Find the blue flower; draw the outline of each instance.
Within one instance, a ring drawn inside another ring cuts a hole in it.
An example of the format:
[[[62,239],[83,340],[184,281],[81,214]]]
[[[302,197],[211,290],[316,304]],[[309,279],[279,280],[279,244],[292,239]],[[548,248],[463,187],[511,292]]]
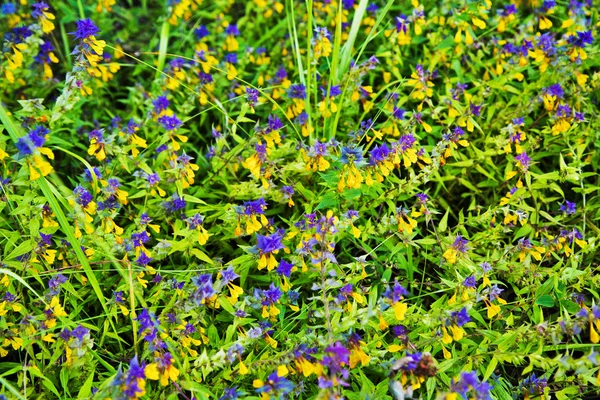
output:
[[[95,23],[88,18],[86,19],[77,20],[76,24],[77,26],[75,31],[70,33],[80,40],[83,40],[95,35],[100,32],[100,29],[94,24]]]

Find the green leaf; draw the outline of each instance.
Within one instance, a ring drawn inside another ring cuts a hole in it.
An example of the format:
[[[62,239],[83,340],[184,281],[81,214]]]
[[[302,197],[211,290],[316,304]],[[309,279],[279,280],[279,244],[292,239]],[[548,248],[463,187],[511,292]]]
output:
[[[543,295],[536,299],[535,304],[545,307],[553,307],[554,305],[554,300],[552,296],[548,295]]]
[[[445,232],[447,229],[448,218],[450,210],[450,208],[448,208],[446,212],[442,218],[438,226],[438,231],[443,232]]]
[[[88,377],[80,389],[77,398],[80,399],[91,397],[91,391],[93,383],[94,374],[94,370],[92,370],[88,376]]]

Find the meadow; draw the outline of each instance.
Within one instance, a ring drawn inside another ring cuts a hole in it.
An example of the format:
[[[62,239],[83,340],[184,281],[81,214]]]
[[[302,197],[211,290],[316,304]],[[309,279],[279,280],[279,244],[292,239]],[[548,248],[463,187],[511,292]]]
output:
[[[599,4],[594,0],[370,0],[10,0],[0,4],[0,350],[0,399],[312,399],[385,400],[590,399],[600,394],[600,247],[600,117]]]

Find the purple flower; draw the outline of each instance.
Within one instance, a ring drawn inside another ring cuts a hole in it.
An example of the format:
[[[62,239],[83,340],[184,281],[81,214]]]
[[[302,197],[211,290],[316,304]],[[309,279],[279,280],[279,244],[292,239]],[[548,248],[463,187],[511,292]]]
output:
[[[199,39],[202,39],[210,34],[210,33],[206,26],[204,25],[201,25],[196,29],[194,31],[195,36]]]
[[[279,265],[276,270],[277,273],[286,277],[289,278],[291,274],[291,271],[294,265],[282,259],[279,264]]]
[[[283,236],[281,233],[277,232],[273,234],[268,236],[264,236],[257,233],[257,246],[259,250],[262,254],[269,253],[283,249],[285,247],[282,242]]]
[[[152,260],[144,251],[142,251],[136,261],[138,265],[144,267],[149,264]]]
[[[460,311],[451,313],[451,318],[452,322],[456,324],[459,327],[461,327],[467,323],[471,321],[471,319],[467,312],[466,308],[463,307]]]
[[[235,273],[235,272],[232,265],[230,265],[227,269],[220,271],[224,286],[225,285],[239,277],[239,275]]]
[[[85,208],[93,199],[92,195],[89,191],[82,187],[82,186],[79,185],[74,189],[73,194],[75,195],[75,199],[78,204]]]
[[[71,33],[79,40],[83,40],[95,35],[100,32],[99,28],[89,19],[82,19],[77,21],[76,24],[77,26],[75,31]]]
[[[393,286],[387,288],[383,295],[392,301],[392,303],[395,303],[399,301],[405,296],[409,294],[407,290],[401,285],[400,285],[398,281],[395,281]]]
[[[528,171],[527,170],[531,163],[531,158],[526,154],[528,153],[524,152],[515,157],[515,159],[519,162],[521,166],[524,171]]]
[[[182,123],[177,117],[176,115],[168,116],[166,115],[159,118],[158,121],[163,127],[165,129],[168,131],[172,131],[177,129],[181,127]]]
[[[567,200],[565,200],[565,203],[560,206],[560,210],[568,215],[572,215],[576,213],[576,204],[575,202],[571,202]]]
[[[282,122],[277,116],[273,115],[269,115],[268,118],[268,130],[271,131],[275,131],[280,130],[284,126]]]
[[[158,96],[152,103],[152,104],[154,108],[154,112],[158,114],[166,110],[169,106],[169,101],[166,96]]]
[[[300,84],[294,84],[293,86],[292,84],[288,90],[288,95],[290,98],[297,99],[305,99],[306,97],[306,88],[304,85]]]
[[[463,286],[467,288],[476,288],[476,279],[474,275],[471,275],[466,278],[463,283]]]
[[[54,289],[58,287],[62,284],[66,282],[67,282],[67,278],[63,274],[59,273],[49,280],[48,285],[50,289]]]

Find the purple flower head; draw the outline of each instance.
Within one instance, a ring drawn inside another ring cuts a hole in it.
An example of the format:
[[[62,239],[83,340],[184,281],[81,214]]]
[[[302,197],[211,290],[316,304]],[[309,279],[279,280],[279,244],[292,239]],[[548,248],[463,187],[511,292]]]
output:
[[[237,53],[226,53],[223,59],[226,63],[233,64],[237,64],[238,60],[237,55]]]
[[[236,24],[229,24],[225,30],[225,33],[230,36],[236,36],[240,35],[240,32]]]
[[[457,235],[457,236],[454,241],[452,247],[458,252],[462,253],[466,253],[469,249],[468,245],[469,241],[461,236],[462,235]]]
[[[205,25],[201,25],[196,29],[194,31],[195,36],[199,39],[202,39],[210,34],[210,33],[208,29]]]
[[[235,272],[232,265],[230,265],[227,269],[220,271],[221,277],[224,285],[225,285],[239,277],[239,275],[235,273]]]
[[[67,278],[63,274],[59,273],[53,277],[49,280],[48,285],[50,289],[54,289],[67,282]]]
[[[467,323],[471,321],[471,319],[467,312],[466,308],[463,307],[460,311],[451,313],[451,319],[452,323],[454,323],[459,327],[461,327]]]
[[[567,200],[565,200],[565,203],[560,206],[560,210],[568,215],[572,215],[576,213],[576,204],[575,202],[571,202]]]
[[[269,115],[268,118],[268,131],[276,131],[282,129],[284,125],[283,124],[282,122],[277,116],[273,115]]]
[[[561,85],[559,84],[554,84],[544,89],[543,92],[548,94],[552,96],[556,96],[558,98],[563,98],[564,96],[564,91]]]
[[[169,116],[165,115],[158,119],[158,121],[163,127],[165,129],[168,131],[172,131],[177,129],[181,127],[182,123],[177,117],[176,115]]]
[[[290,86],[288,90],[288,96],[293,99],[305,99],[306,97],[306,89],[305,85],[299,84],[295,84]]]
[[[276,270],[278,274],[286,277],[289,278],[291,274],[291,271],[294,265],[282,259],[279,264],[279,265]]]
[[[136,263],[140,266],[144,267],[148,265],[152,260],[144,251],[142,251],[136,261]]]
[[[391,152],[388,146],[384,142],[384,144],[375,147],[370,151],[369,156],[369,165],[373,166],[386,160],[389,156]]]
[[[409,294],[407,290],[401,285],[400,285],[398,281],[395,281],[393,286],[387,288],[383,295],[392,301],[392,303],[395,303],[399,301],[405,296]]]
[[[73,193],[75,197],[76,202],[85,208],[93,199],[92,195],[89,191],[82,187],[83,186],[78,185],[74,190]]]
[[[463,283],[463,286],[467,288],[476,288],[476,279],[474,275],[473,275],[466,277]]]
[[[265,236],[257,234],[257,246],[261,254],[271,253],[285,248],[282,242],[283,235],[278,232],[271,235]]]
[[[53,235],[51,234],[46,234],[40,233],[40,239],[39,246],[50,246],[52,245],[52,241],[51,240]]]
[[[154,112],[158,114],[162,112],[167,110],[169,106],[169,101],[166,96],[158,96],[152,103],[152,104],[154,108]]]
[[[531,159],[527,154],[528,153],[524,152],[515,157],[515,158],[521,166],[524,171],[527,171],[530,165],[532,160]]]
[[[95,23],[88,18],[86,19],[81,19],[76,22],[76,30],[70,33],[75,36],[76,39],[83,40],[95,35],[99,33],[100,29],[94,24]]]
[[[589,44],[589,45],[593,44],[594,39],[593,36],[591,29],[590,31],[577,31],[577,35],[569,36],[568,41],[571,44],[576,47],[584,47]]]
[[[395,119],[401,120],[403,119],[405,114],[405,110],[394,106],[392,114]]]

